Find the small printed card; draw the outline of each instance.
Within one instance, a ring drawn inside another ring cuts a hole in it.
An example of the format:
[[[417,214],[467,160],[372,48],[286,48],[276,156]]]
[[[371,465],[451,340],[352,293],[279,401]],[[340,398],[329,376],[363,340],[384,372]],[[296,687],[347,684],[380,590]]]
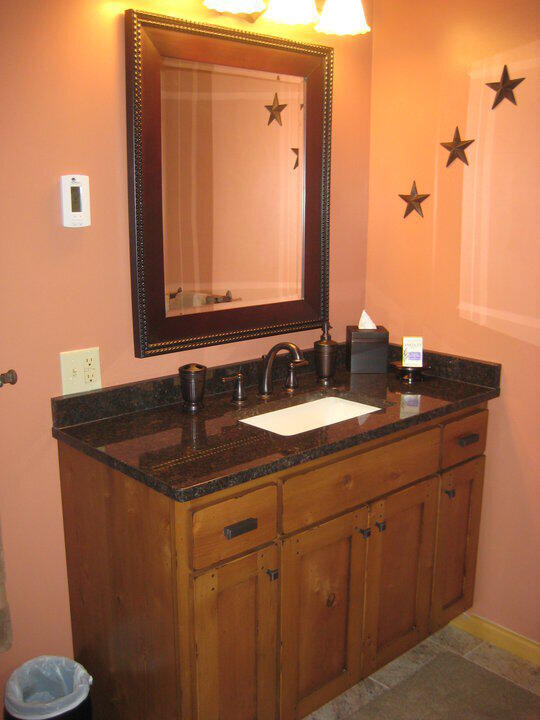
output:
[[[423,367],[423,337],[403,337],[403,348],[402,365],[405,367]]]

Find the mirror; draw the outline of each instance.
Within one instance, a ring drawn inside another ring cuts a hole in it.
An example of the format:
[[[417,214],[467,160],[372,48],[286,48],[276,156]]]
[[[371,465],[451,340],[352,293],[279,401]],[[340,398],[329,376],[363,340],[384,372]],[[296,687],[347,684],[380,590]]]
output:
[[[304,78],[169,59],[165,59],[161,71],[163,231],[166,317],[303,299],[303,175],[300,163],[304,156]]]
[[[131,11],[126,11],[126,59],[133,321],[136,356],[143,357],[186,349],[319,327],[328,317],[328,251],[330,128],[333,54],[328,48]]]

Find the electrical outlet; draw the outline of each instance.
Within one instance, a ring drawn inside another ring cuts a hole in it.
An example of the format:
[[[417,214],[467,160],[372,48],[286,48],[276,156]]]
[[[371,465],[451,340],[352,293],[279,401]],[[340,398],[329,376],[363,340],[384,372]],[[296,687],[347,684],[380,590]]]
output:
[[[60,353],[60,358],[62,385],[62,390],[64,395],[84,392],[101,388],[101,377],[99,347],[85,349]]]

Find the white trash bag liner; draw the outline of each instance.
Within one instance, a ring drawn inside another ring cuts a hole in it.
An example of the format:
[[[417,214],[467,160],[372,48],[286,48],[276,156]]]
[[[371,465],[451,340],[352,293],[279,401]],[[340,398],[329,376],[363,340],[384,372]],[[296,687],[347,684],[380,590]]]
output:
[[[68,658],[52,656],[40,656],[25,663],[13,672],[6,685],[5,696],[5,707],[11,715],[22,720],[43,720],[54,718],[79,706],[88,696],[92,678],[82,665]]]

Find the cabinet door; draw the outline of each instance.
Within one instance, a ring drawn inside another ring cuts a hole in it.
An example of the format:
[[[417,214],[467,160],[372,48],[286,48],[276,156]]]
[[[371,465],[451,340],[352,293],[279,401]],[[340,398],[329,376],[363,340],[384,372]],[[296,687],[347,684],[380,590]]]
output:
[[[429,616],[433,563],[438,477],[433,477],[394,494],[384,500],[370,505],[370,518],[371,536],[369,541],[366,582],[366,612],[364,629],[362,674],[366,676],[415,645],[428,634]]]
[[[367,507],[286,539],[283,544],[282,561],[282,633],[281,720],[304,717],[360,679],[360,665],[366,541],[360,531],[367,527],[368,517]]]
[[[431,618],[431,630],[435,631],[472,606],[476,566],[485,458],[481,456],[442,474],[439,499],[438,526],[435,560],[433,594]]]
[[[275,720],[277,707],[277,627],[279,592],[278,567],[278,553],[275,545],[209,571],[194,579],[194,604],[196,655],[195,662],[197,709],[196,716],[199,720]]]

